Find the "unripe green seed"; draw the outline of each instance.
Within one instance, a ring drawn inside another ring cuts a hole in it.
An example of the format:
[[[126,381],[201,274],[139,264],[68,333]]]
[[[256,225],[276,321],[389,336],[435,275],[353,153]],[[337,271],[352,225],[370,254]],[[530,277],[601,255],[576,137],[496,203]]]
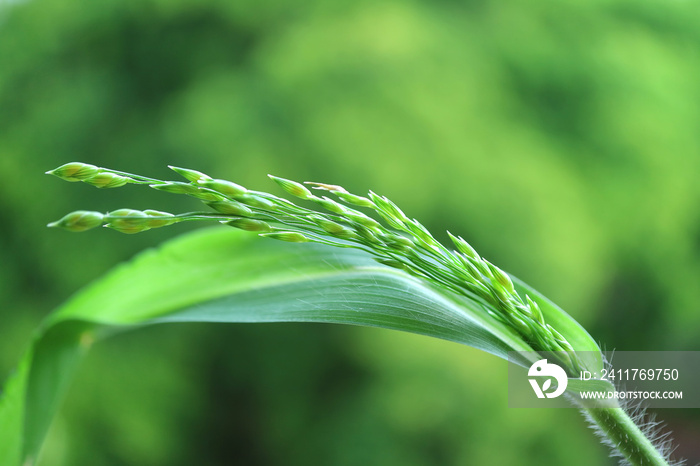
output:
[[[388,235],[381,237],[387,245],[395,249],[399,250],[404,251],[412,249],[415,245],[410,239],[398,234],[393,235]]]
[[[479,256],[472,246],[467,243],[462,237],[454,237],[448,230],[447,234],[460,252],[471,258],[475,259],[479,259]]]
[[[545,323],[544,317],[537,303],[531,299],[527,294],[526,296],[526,300],[534,319],[535,319],[539,322],[544,325]]]
[[[302,234],[297,232],[283,231],[277,231],[279,232],[263,233],[259,234],[259,236],[278,240],[288,242],[299,243],[303,243],[311,241],[307,237]]]
[[[212,178],[207,175],[198,171],[189,169],[172,166],[167,166],[172,170],[182,176],[189,181],[194,183],[203,180],[209,180]]]
[[[508,314],[507,319],[519,332],[527,338],[531,339],[534,334],[531,328],[526,321],[522,319],[518,316],[514,314]]]
[[[247,231],[266,232],[272,231],[272,227],[265,222],[259,220],[244,218],[241,218],[228,221],[221,222],[227,225]]]
[[[149,230],[150,228],[147,224],[138,225],[122,226],[118,225],[110,224],[105,225],[105,226],[121,233],[128,234],[134,234]]]
[[[107,213],[105,217],[107,227],[126,234],[133,234],[148,230],[150,227],[148,223],[150,219],[148,215],[142,211],[130,209],[121,209]]]
[[[192,192],[196,192],[198,188],[194,187],[189,184],[178,182],[163,182],[165,183],[152,184],[148,186],[159,191],[176,194],[191,194]]]
[[[374,258],[374,260],[381,264],[394,268],[401,270],[409,270],[409,268],[404,263],[394,259]]]
[[[555,329],[550,324],[546,324],[547,329],[552,335],[557,342],[561,345],[564,350],[569,351],[573,351],[573,349],[569,343],[560,332]]]
[[[104,172],[96,174],[95,176],[82,180],[87,184],[94,186],[98,188],[114,188],[123,186],[128,183],[131,179],[109,172]]]
[[[76,211],[68,214],[59,220],[48,224],[47,227],[56,227],[75,232],[81,232],[100,226],[103,222],[104,215],[98,212],[90,211]]]
[[[312,193],[304,186],[300,183],[290,180],[278,177],[271,175],[267,176],[274,181],[285,190],[285,191],[294,196],[303,199],[309,199],[313,197]]]
[[[492,277],[499,283],[503,286],[508,293],[514,294],[515,292],[514,286],[510,278],[507,274],[497,267],[491,263],[484,260],[488,267],[491,272]]]
[[[359,196],[346,192],[334,192],[340,199],[350,204],[362,207],[367,207],[371,208],[375,205],[367,198]]]
[[[375,211],[381,216],[388,225],[396,229],[405,230],[405,225],[396,218],[386,212],[382,210]]]
[[[373,229],[377,229],[381,228],[381,224],[372,218],[359,212],[348,212],[344,214],[348,219],[356,222]]]
[[[233,201],[214,201],[212,202],[205,202],[208,206],[220,213],[244,217],[248,217],[253,216],[253,212],[245,206],[237,202]]]
[[[227,197],[232,198],[246,194],[249,190],[235,183],[229,181],[216,179],[200,180],[198,184],[203,187],[213,190]]]
[[[382,244],[382,242],[373,231],[368,228],[358,224],[359,225],[353,225],[353,227],[358,236],[364,240],[369,244]]]
[[[312,220],[327,232],[333,234],[339,233],[347,229],[342,225],[332,221],[319,216],[317,216]]]
[[[269,200],[262,197],[250,194],[246,194],[244,195],[236,196],[236,200],[240,202],[249,206],[266,210],[270,211],[274,211],[278,209],[277,205],[273,202]]]
[[[404,222],[408,228],[417,238],[421,240],[426,244],[432,246],[438,247],[442,247],[434,238],[426,228],[419,222],[415,219]]]
[[[64,180],[72,182],[83,181],[96,175],[100,169],[94,165],[77,162],[71,162],[63,165],[53,170],[47,171],[46,174],[54,175]]]
[[[178,182],[166,182],[164,183],[151,184],[150,187],[157,190],[177,194],[186,194],[193,197],[207,201],[213,201],[222,200],[223,196],[217,194],[192,185],[190,184]]]
[[[336,194],[341,193],[347,193],[347,191],[341,186],[315,182],[307,182],[304,182],[304,184],[312,186],[313,189],[322,190],[332,192]]]
[[[325,196],[322,198],[314,197],[310,200],[312,200],[327,210],[334,213],[339,214],[345,214],[347,209],[343,206],[335,201]]]
[[[400,222],[404,222],[408,221],[408,219],[401,209],[395,204],[387,198],[383,196],[376,195],[374,192],[370,191],[369,195],[375,207],[380,211],[384,212],[395,219]]]
[[[180,220],[170,213],[152,210],[145,210],[144,213],[150,218],[146,225],[150,228],[157,228],[171,225],[171,224],[179,222]]]

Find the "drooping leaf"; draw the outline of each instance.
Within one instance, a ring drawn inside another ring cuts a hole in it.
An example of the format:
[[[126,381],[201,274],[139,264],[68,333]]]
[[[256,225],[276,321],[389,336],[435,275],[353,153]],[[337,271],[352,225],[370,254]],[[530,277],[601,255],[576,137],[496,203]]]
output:
[[[520,336],[490,316],[486,305],[441,289],[391,268],[379,265],[367,255],[352,249],[342,249],[314,244],[293,245],[265,240],[226,228],[217,228],[188,234],[139,255],[132,261],[120,266],[76,295],[49,317],[27,352],[16,373],[7,383],[0,404],[0,465],[30,464],[36,456],[80,357],[105,328],[173,322],[320,322],[372,326],[423,334],[465,344],[507,359],[509,351],[533,351]],[[521,282],[516,284],[537,301],[548,320],[555,323],[578,350],[598,351],[596,343],[574,320]],[[526,366],[532,362],[524,358],[519,363]]]

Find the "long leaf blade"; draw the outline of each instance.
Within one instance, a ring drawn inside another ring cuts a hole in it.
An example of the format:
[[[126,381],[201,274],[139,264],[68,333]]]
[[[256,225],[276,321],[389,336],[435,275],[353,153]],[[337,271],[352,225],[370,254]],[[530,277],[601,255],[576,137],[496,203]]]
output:
[[[44,329],[28,352],[21,369],[0,400],[0,464],[17,464],[17,452],[21,451],[23,462],[35,458],[70,377],[85,348],[100,327],[195,321],[224,322],[270,322],[297,321],[338,323],[380,327],[423,334],[464,344],[507,358],[509,351],[531,351],[530,347],[513,331],[491,317],[483,304],[440,289],[390,268],[378,265],[366,255],[356,251],[309,244],[291,245],[264,240],[225,228],[198,231],[173,240],[156,250],[147,251],[128,263],[122,265],[76,295],[48,318]],[[597,345],[579,325],[554,305],[549,305],[545,311],[567,329],[567,337],[587,351]],[[20,448],[14,431],[22,425],[24,442]]]

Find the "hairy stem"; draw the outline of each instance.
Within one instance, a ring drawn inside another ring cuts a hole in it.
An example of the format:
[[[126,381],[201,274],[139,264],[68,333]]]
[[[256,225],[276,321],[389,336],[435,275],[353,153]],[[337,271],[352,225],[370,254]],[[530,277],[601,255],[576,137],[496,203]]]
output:
[[[634,422],[623,408],[583,408],[583,411],[591,421],[597,425],[613,447],[633,466],[669,466],[668,462],[664,456],[652,443]]]

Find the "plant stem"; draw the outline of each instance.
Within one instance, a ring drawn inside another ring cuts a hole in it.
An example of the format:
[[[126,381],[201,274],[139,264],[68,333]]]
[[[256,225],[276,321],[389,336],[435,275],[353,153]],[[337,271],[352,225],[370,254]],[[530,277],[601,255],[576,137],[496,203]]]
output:
[[[669,466],[669,463],[633,421],[624,409],[620,408],[583,408],[584,412],[596,423],[614,447],[634,466]]]

